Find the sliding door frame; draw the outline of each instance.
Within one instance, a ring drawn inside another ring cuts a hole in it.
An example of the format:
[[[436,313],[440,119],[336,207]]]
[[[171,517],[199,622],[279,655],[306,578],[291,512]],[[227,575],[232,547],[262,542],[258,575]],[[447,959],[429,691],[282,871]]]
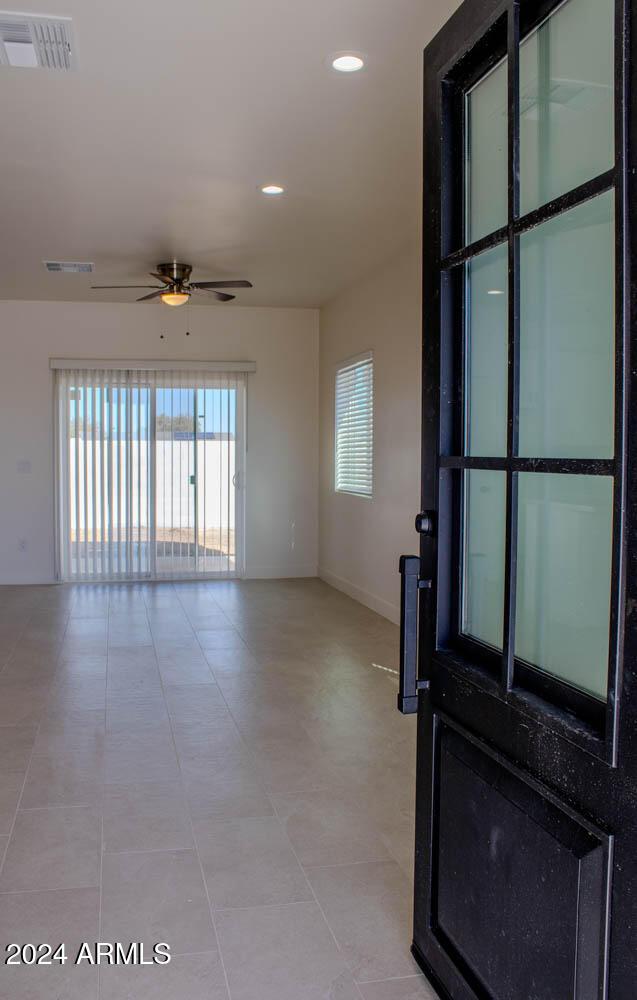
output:
[[[247,395],[248,381],[247,376],[237,387],[235,435],[235,471],[234,475],[235,523],[235,577],[244,578],[246,574],[246,493],[247,471]]]
[[[97,371],[104,370],[128,371],[138,376],[133,382],[118,386],[118,412],[121,406],[120,394],[124,389],[127,394],[126,423],[127,440],[132,440],[133,413],[131,403],[135,386],[138,391],[140,408],[142,388],[149,392],[148,415],[148,531],[146,543],[148,547],[148,572],[133,572],[132,538],[127,541],[127,565],[131,572],[123,576],[119,571],[121,556],[118,548],[118,572],[114,572],[112,542],[109,537],[106,548],[109,573],[100,579],[64,577],[64,567],[71,567],[71,538],[70,505],[62,501],[62,470],[69,469],[70,453],[64,422],[60,418],[60,400],[55,384],[52,391],[53,415],[54,545],[54,575],[58,582],[90,584],[218,580],[244,578],[246,571],[246,529],[247,403],[248,374],[257,371],[254,362],[232,362],[189,364],[159,362],[155,364],[143,362],[78,361],[63,359],[50,359],[53,376],[57,370]],[[143,378],[144,372],[181,371],[193,374],[194,418],[194,554],[195,573],[171,576],[157,573],[157,463],[156,459],[157,429],[157,388]],[[234,507],[234,572],[196,572],[199,561],[199,461],[198,457],[199,431],[199,399],[203,389],[197,385],[196,375],[198,371],[214,373],[237,372],[235,404],[234,475],[229,478],[229,489],[233,489],[235,501],[228,506],[228,515]],[[126,456],[127,492],[124,503],[129,516],[135,501],[130,495],[132,454]],[[110,446],[107,459],[100,457],[100,469],[102,474],[105,462],[113,463]],[[108,477],[111,506],[114,498],[112,474]],[[117,506],[119,511],[121,488],[118,474],[117,491]],[[109,444],[113,430],[112,415],[109,411]],[[91,504],[101,506],[94,494]],[[137,422],[141,426],[141,411]],[[118,423],[118,437],[122,429]],[[93,468],[93,481],[97,477]]]
[[[149,536],[148,540],[149,550],[149,578],[153,580],[157,579],[156,566],[156,462],[155,458],[156,432],[156,394],[153,390],[150,395],[149,422],[150,420],[149,432],[152,427],[152,438],[149,449],[149,468],[148,472],[149,492],[149,523],[148,530]]]

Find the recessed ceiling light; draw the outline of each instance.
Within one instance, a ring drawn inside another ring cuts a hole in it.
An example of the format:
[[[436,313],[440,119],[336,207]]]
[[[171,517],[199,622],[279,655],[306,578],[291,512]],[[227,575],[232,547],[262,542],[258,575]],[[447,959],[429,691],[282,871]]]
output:
[[[262,193],[269,196],[273,196],[282,195],[285,189],[281,186],[276,184],[268,184],[261,187],[260,189]]]
[[[362,69],[365,65],[363,57],[359,54],[352,52],[334,54],[331,60],[332,67],[339,72],[346,73],[356,72]]]
[[[504,291],[499,289],[490,289],[492,290],[488,290],[487,294],[493,296],[500,296],[504,295]]]

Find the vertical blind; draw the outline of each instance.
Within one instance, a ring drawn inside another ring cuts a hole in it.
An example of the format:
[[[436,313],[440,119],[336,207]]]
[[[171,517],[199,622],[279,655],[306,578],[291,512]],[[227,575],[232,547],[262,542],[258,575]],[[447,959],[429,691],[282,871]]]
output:
[[[371,496],[373,491],[373,356],[371,352],[344,362],[337,367],[335,382],[335,487],[337,491]]]
[[[82,581],[240,575],[243,565],[243,477],[245,374],[238,372],[78,369],[56,369],[57,539],[58,576],[62,579]]]

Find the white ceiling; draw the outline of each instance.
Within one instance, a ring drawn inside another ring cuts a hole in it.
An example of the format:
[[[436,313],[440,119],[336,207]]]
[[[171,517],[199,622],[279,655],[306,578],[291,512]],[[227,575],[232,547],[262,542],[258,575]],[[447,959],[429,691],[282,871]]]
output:
[[[90,283],[145,283],[147,272],[162,260],[178,259],[194,264],[194,279],[250,278],[255,288],[238,294],[237,303],[247,305],[317,306],[398,250],[418,232],[420,213],[421,49],[457,6],[456,0],[141,0],[35,0],[23,9],[73,17],[79,70],[69,73],[0,67],[0,298],[133,301],[138,292],[91,292]],[[349,48],[366,53],[367,67],[359,74],[338,74],[329,68],[328,55]],[[44,270],[42,259],[94,261],[95,275],[50,275]],[[266,199],[256,188],[266,182],[281,182],[288,191],[281,199]],[[15,10],[19,0],[7,0],[6,9]]]

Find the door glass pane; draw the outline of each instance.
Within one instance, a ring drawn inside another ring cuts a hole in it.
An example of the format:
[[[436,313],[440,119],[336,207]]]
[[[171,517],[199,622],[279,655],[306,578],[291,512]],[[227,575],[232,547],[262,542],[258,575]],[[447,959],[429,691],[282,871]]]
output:
[[[469,455],[499,457],[506,455],[507,443],[507,383],[508,361],[507,311],[508,247],[504,244],[474,258],[467,264],[466,305],[465,392],[466,396],[465,431],[465,453]]]
[[[515,648],[516,656],[597,697],[606,698],[608,664],[613,488],[612,479],[594,476],[523,473],[518,476],[518,550]]]
[[[614,0],[568,0],[522,43],[520,51],[520,142],[521,162],[520,193],[522,214],[528,212],[612,167],[614,161],[613,90]]]
[[[193,575],[196,567],[195,520],[195,393],[192,387],[158,387],[156,394],[156,450],[155,459],[156,479],[155,502],[156,530],[156,575]]]
[[[237,391],[235,387],[199,388],[196,393],[198,427],[197,432],[197,572],[206,574],[231,573],[237,569],[236,558],[235,510],[236,500],[236,435]]]
[[[506,484],[506,473],[480,470],[464,471],[464,539],[461,631],[498,649],[502,649],[504,577]]]
[[[469,91],[465,97],[466,141],[465,189],[466,209],[466,242],[471,243],[506,224],[508,208],[508,183],[507,174],[508,154],[507,131],[507,61],[504,60]]]
[[[614,193],[610,191],[553,219],[520,237],[520,286],[521,302],[519,454],[528,457],[613,457],[615,317],[614,312]]]

